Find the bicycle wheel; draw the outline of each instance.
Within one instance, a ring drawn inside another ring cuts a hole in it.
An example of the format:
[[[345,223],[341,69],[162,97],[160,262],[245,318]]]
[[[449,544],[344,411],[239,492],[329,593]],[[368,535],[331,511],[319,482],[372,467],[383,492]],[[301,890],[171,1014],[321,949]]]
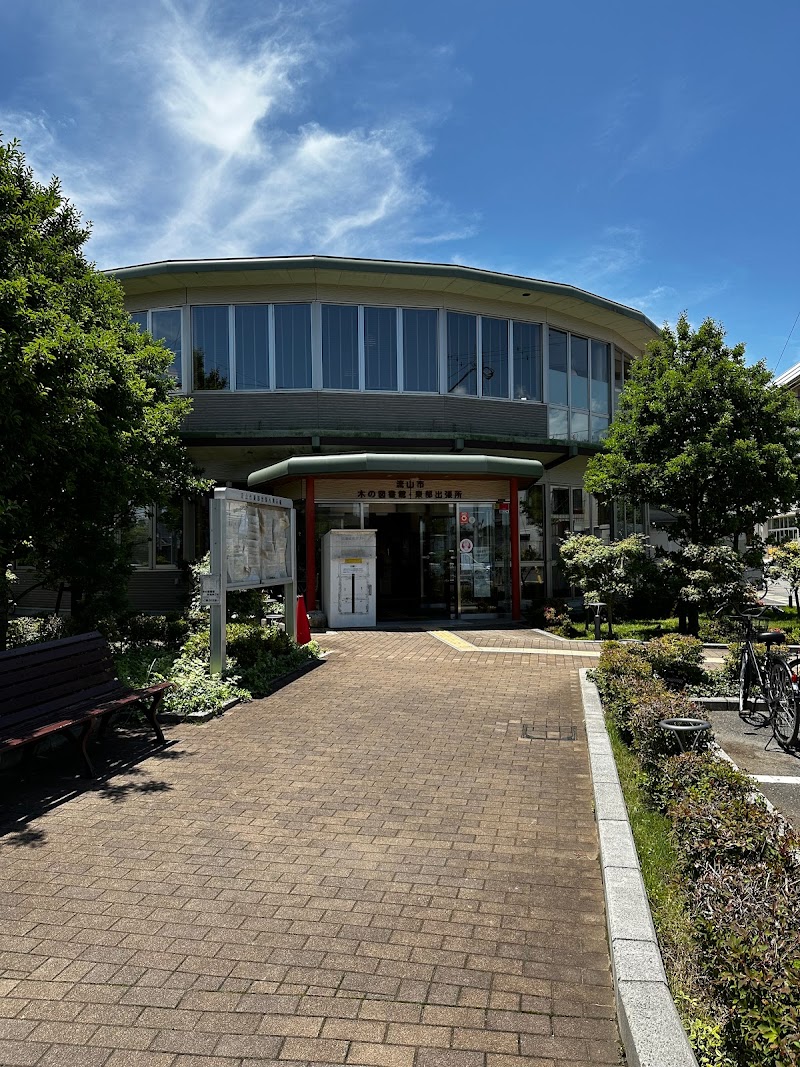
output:
[[[773,735],[780,746],[785,749],[791,749],[796,742],[800,725],[798,721],[798,705],[797,696],[792,681],[792,673],[784,660],[774,660],[770,665],[768,671],[768,702],[770,710],[770,719]]]
[[[759,725],[760,719],[748,704],[752,683],[752,672],[746,647],[743,645],[740,663],[739,680],[738,709],[740,719],[752,725]]]

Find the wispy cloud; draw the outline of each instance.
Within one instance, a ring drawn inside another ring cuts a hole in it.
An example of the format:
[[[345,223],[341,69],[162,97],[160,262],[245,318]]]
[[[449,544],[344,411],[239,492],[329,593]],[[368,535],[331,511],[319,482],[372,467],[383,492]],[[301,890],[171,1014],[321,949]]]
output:
[[[589,237],[585,246],[577,248],[569,255],[547,264],[548,276],[568,282],[582,288],[590,288],[633,270],[642,262],[643,250],[643,238],[639,228],[631,225],[607,226],[598,236]]]
[[[250,26],[218,17],[221,9],[207,2],[187,7],[175,0],[163,0],[150,9],[144,33],[127,37],[129,49],[115,58],[99,48],[95,60],[126,86],[120,110],[81,128],[57,123],[52,114],[15,111],[0,116],[4,136],[20,135],[29,158],[41,178],[57,172],[68,195],[95,227],[89,250],[102,267],[158,258],[205,257],[313,252],[402,255],[413,247],[463,238],[474,231],[474,220],[459,218],[427,189],[420,166],[431,149],[432,126],[419,112],[413,122],[404,114],[385,114],[370,124],[362,106],[358,125],[320,119],[314,104],[335,72],[347,43],[331,46],[323,27],[330,10],[322,0],[308,0]],[[438,49],[431,62],[449,63],[447,51]]]
[[[632,82],[615,88],[598,104],[596,116],[595,148],[614,157],[616,164],[609,171],[615,184],[639,172],[673,168],[699,149],[725,118],[727,105],[709,94],[701,95],[685,78],[673,77],[647,88]]]

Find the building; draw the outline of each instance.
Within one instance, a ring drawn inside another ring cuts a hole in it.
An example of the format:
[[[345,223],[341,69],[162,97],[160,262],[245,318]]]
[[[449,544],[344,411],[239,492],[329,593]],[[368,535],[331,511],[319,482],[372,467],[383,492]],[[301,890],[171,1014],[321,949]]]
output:
[[[800,539],[800,529],[798,529],[798,509],[791,512],[773,515],[759,530],[760,535],[765,539],[780,543],[786,541]],[[775,385],[790,390],[800,401],[800,363],[794,365],[775,379]]]
[[[659,331],[642,313],[567,285],[451,265],[308,256],[273,258],[159,262],[116,269],[131,317],[172,349],[177,386],[195,401],[183,432],[193,459],[215,482],[291,496],[298,510],[299,574],[309,608],[317,605],[320,539],[329,528],[377,529],[379,618],[519,615],[529,602],[564,591],[556,565],[559,541],[572,530],[621,535],[644,527],[642,509],[619,507],[615,516],[587,497],[582,488],[584,467],[606,433],[629,363]],[[199,556],[207,545],[207,507],[184,504],[158,513],[140,512],[131,603],[140,611],[175,608],[181,594],[178,559]]]

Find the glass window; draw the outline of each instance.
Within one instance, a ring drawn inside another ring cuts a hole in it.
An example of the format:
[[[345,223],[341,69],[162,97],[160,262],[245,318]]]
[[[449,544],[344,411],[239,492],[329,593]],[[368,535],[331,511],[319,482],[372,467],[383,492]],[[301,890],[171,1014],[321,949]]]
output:
[[[269,309],[267,304],[235,306],[235,318],[236,388],[243,390],[269,390]]]
[[[311,365],[311,310],[309,304],[279,304],[274,307],[275,329],[275,387],[279,389],[310,389],[312,384]]]
[[[131,548],[131,561],[133,566],[145,568],[150,567],[150,549],[152,529],[152,512],[150,508],[144,507],[134,508],[134,526],[126,532],[125,536]]]
[[[548,407],[548,437],[553,440],[566,440],[569,434],[569,412],[565,409]]]
[[[403,309],[403,346],[404,390],[412,392],[439,392],[438,348],[438,311],[430,309]]]
[[[370,390],[382,390],[393,391],[397,389],[397,313],[395,308],[364,307],[365,369],[365,389]]]
[[[589,439],[589,416],[588,412],[575,411],[573,410],[571,414],[571,428],[570,439],[577,441],[582,441],[587,442]]]
[[[489,397],[508,398],[508,320],[482,317],[481,333],[482,363],[482,394]]]
[[[568,402],[567,353],[567,334],[561,331],[550,329],[548,333],[549,363],[548,385],[549,389],[549,403],[566,406]]]
[[[591,343],[591,411],[600,414],[608,414],[610,410],[610,345],[594,340]]]
[[[513,327],[514,385],[514,398],[519,399],[540,401],[542,385],[542,327],[538,324],[515,322]]]
[[[142,331],[148,331],[148,311],[142,311],[140,312],[134,312],[129,315],[132,322],[139,326]]]
[[[570,403],[572,408],[588,409],[589,405],[589,343],[587,339],[573,336],[570,343],[571,366],[571,384],[572,390]]]
[[[447,340],[448,392],[463,395],[477,396],[477,321],[476,316],[447,312]]]
[[[194,364],[194,387],[198,390],[220,390],[229,388],[229,315],[227,306],[201,306],[191,308],[192,324],[192,341]]]
[[[157,508],[155,514],[155,535],[154,539],[155,557],[155,566],[176,566],[182,557],[183,529],[183,521],[182,502],[178,500]]]
[[[609,425],[609,421],[608,417],[604,417],[592,415],[591,422],[591,440],[594,442],[601,442],[607,436]]]
[[[355,390],[359,389],[358,342],[358,310],[357,306],[322,305],[322,342],[323,388]]]
[[[150,333],[156,339],[160,339],[173,354],[173,361],[168,370],[180,385],[182,372],[182,331],[181,327],[182,313],[180,309],[160,309],[151,312],[151,322]]]
[[[167,505],[161,505],[155,508],[149,506],[135,508],[133,514],[134,522],[133,527],[124,534],[131,550],[131,561],[134,567],[149,569],[161,566],[177,566],[182,556],[183,532],[183,508],[182,501],[176,500]]]

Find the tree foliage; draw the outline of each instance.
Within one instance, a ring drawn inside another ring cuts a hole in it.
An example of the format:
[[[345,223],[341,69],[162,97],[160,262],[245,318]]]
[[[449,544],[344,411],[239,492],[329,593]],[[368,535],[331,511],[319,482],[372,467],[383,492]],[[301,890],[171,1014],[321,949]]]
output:
[[[178,435],[190,401],[173,393],[174,383],[167,372],[173,355],[129,322],[120,286],[90,265],[82,250],[90,232],[63,194],[55,177],[46,187],[36,181],[17,142],[0,143],[0,396],[0,454],[0,551],[3,563],[30,562],[47,581],[70,583],[75,601],[86,609],[120,593],[129,569],[122,529],[131,522],[133,508],[200,488]],[[0,648],[4,635],[11,584],[0,578]]]
[[[653,566],[648,557],[644,535],[635,534],[619,541],[608,543],[593,535],[579,534],[568,538],[560,545],[560,562],[568,582],[582,590],[586,604],[600,601],[607,605],[610,630],[615,607],[621,601],[628,600],[654,578]]]
[[[795,600],[796,605],[800,611],[800,541],[792,540],[774,545],[769,545],[767,549],[768,559],[766,571],[768,577],[775,579],[782,579],[786,581]]]
[[[604,500],[616,497],[645,501],[675,514],[677,521],[670,534],[679,543],[709,545],[748,532],[774,512],[788,509],[799,496],[796,458],[800,450],[800,407],[791,393],[775,386],[765,364],[745,365],[743,344],[728,349],[722,327],[709,318],[694,332],[684,314],[673,331],[666,325],[632,368],[602,453],[589,462],[584,487]]]

